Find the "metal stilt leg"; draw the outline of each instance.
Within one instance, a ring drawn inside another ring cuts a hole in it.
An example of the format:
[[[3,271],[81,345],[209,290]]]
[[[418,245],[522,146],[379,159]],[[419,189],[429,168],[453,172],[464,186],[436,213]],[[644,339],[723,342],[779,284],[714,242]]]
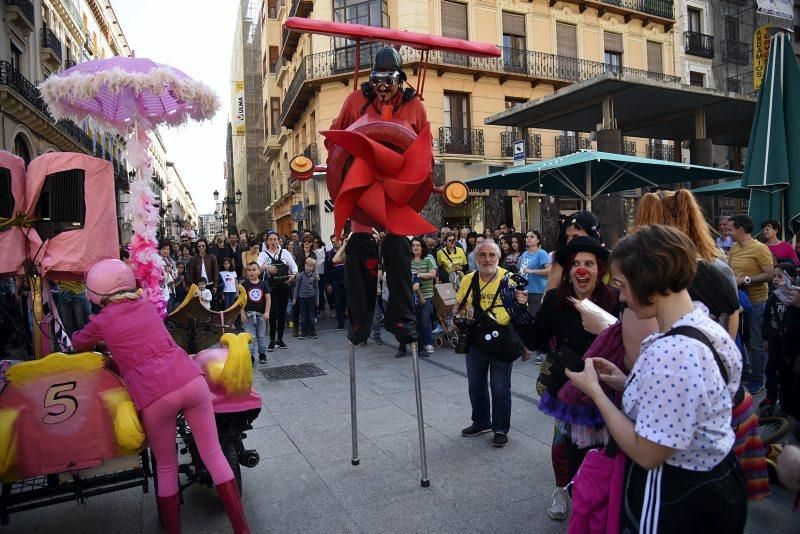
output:
[[[349,342],[349,360],[350,382],[351,417],[352,447],[352,465],[359,465],[360,462],[358,450],[358,435],[357,424],[356,401],[356,389],[355,366],[355,347],[352,342]]]
[[[419,369],[418,352],[418,343],[414,342],[411,346],[413,371],[415,383],[415,391],[417,412],[418,430],[420,450],[421,474],[421,486],[426,487],[430,486],[430,481],[428,477],[426,447],[424,429],[423,408],[422,403],[421,386]]]

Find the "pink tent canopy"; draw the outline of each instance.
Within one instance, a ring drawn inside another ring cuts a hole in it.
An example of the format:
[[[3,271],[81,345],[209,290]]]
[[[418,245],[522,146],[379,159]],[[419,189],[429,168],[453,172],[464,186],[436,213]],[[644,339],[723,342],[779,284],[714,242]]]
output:
[[[11,225],[0,233],[0,274],[12,274],[21,273],[26,256],[25,237],[26,228],[16,225]],[[25,211],[25,165],[23,159],[9,152],[0,151],[0,168],[10,171],[11,185],[11,192],[13,199],[13,211],[9,214],[12,218],[17,214]]]

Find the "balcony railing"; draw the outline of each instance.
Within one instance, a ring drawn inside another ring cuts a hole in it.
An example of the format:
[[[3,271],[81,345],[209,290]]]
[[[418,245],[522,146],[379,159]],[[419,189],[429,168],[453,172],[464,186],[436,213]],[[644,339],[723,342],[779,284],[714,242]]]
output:
[[[62,46],[60,41],[50,28],[42,28],[41,37],[41,46],[44,48],[48,48],[52,50],[54,54],[60,62],[62,59]]]
[[[303,156],[309,158],[315,164],[319,163],[318,159],[319,157],[317,143],[310,143],[303,151]]]
[[[447,127],[439,127],[438,148],[441,154],[449,154],[484,155],[484,138],[482,129],[461,128]]]
[[[91,140],[83,130],[70,120],[65,119],[55,122],[37,87],[23,76],[8,62],[0,60],[0,85],[9,87],[48,119],[48,121],[82,147],[91,153],[93,144]]]
[[[609,70],[606,63],[502,46],[502,55],[497,58],[477,58],[449,52],[429,51],[429,63],[434,69],[438,66],[450,67],[454,70],[471,72],[474,76],[486,76],[493,75],[500,78],[510,78],[526,80],[533,79],[562,82],[563,85],[588,79],[603,74]],[[304,56],[284,99],[280,124],[288,126],[284,122],[304,83],[327,78],[343,79],[352,75],[355,64],[355,48],[349,47]],[[615,67],[613,73],[642,77],[662,82],[681,82],[680,76],[626,67]],[[360,65],[365,71],[373,64],[375,55],[382,45],[372,44],[361,47]],[[420,51],[402,46],[400,53],[407,68],[420,61]],[[281,69],[281,60],[275,69]]]
[[[647,158],[668,161],[675,161],[674,152],[674,146],[661,143],[652,143],[647,145],[646,150],[646,154]]]
[[[9,6],[14,6],[18,8],[27,19],[31,25],[35,25],[34,7],[32,2],[29,0],[6,0],[6,4]]]
[[[541,159],[542,155],[541,134],[528,134],[524,138],[526,142],[525,145],[526,158],[532,158]],[[513,157],[513,144],[521,138],[516,132],[511,131],[509,132],[501,132],[501,153],[503,157]]]
[[[675,19],[673,0],[560,0],[562,1],[578,5],[582,8],[581,11],[586,7],[591,7],[597,9],[600,15],[609,12],[643,20],[660,19],[653,21],[665,25],[665,29],[668,30],[672,27],[672,23]],[[550,6],[553,7],[558,0],[550,0]]]
[[[630,156],[636,156],[636,141],[623,141],[623,154]]]
[[[282,55],[287,58],[291,58],[295,51],[299,40],[299,34],[288,30],[284,24],[282,32]],[[313,0],[292,0],[288,17],[307,17],[313,9]]]
[[[591,150],[591,143],[589,139],[584,137],[572,136],[567,135],[565,136],[555,136],[555,157],[563,156],[577,152],[582,149]]]
[[[688,31],[684,33],[684,40],[685,52],[695,56],[707,58],[714,58],[714,43],[713,36],[697,32]]]

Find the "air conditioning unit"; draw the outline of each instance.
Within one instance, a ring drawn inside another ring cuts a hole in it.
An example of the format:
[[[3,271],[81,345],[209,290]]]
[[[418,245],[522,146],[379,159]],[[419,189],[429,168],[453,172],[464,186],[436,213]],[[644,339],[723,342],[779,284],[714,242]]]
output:
[[[84,229],[86,210],[85,197],[85,172],[82,168],[47,174],[35,209],[36,229],[40,237],[45,240],[67,231]]]

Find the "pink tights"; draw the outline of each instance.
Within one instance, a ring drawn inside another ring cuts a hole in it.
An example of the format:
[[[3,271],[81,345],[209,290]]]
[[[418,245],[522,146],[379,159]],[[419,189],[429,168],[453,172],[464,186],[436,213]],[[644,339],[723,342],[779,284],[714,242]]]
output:
[[[178,460],[176,450],[176,419],[181,409],[191,429],[201,457],[211,475],[215,486],[233,479],[233,474],[219,443],[210,392],[203,376],[199,376],[179,389],[156,400],[142,411],[142,417],[147,437],[157,465],[158,497],[168,497],[178,493]]]

